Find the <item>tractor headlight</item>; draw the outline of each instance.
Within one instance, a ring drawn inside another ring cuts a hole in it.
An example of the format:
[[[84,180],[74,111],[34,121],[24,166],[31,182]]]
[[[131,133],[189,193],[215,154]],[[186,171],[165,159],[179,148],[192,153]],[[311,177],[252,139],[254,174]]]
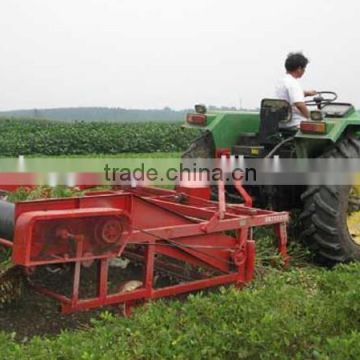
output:
[[[324,120],[324,116],[323,112],[322,112],[318,110],[313,110],[315,111],[311,111],[310,115],[312,120],[315,121],[322,121]]]
[[[206,106],[202,104],[197,104],[196,106],[195,104],[195,109],[196,113],[201,114],[206,114],[207,110]]]

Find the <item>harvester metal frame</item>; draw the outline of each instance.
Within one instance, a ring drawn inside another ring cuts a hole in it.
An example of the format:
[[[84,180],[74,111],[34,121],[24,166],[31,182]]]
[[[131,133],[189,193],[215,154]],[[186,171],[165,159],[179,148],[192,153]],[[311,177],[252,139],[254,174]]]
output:
[[[31,279],[32,270],[40,265],[51,264],[73,263],[72,291],[70,297],[29,281],[31,286],[37,291],[58,301],[61,305],[62,313],[69,313],[109,305],[123,303],[128,310],[136,302],[176,295],[215,286],[233,283],[237,286],[241,286],[253,279],[255,260],[255,242],[252,238],[252,228],[273,225],[278,241],[278,250],[286,264],[288,260],[286,227],[289,217],[288,213],[256,209],[251,206],[251,201],[246,205],[229,205],[225,203],[224,184],[219,182],[220,197],[218,203],[207,200],[203,189],[179,187],[176,191],[147,187],[129,187],[117,188],[112,191],[88,193],[84,198],[55,199],[17,203],[15,209],[16,217],[13,242],[8,239],[0,239],[0,244],[12,248],[12,260],[14,264],[23,267]],[[119,256],[124,256],[141,263],[144,270],[140,286],[128,291],[119,288],[115,293],[110,293],[108,281],[110,259]],[[110,217],[117,217],[126,222],[121,238],[117,237],[112,246],[92,253],[93,245],[85,233],[80,233],[84,227],[80,222],[89,219],[93,222]],[[154,274],[157,269],[168,270],[182,277],[180,262],[201,270],[196,278],[188,279],[182,278],[183,282],[159,288],[155,287]],[[97,293],[94,298],[81,298],[79,290],[82,266],[96,261],[98,266]],[[49,224],[57,220],[62,227],[60,233],[57,229],[55,234],[62,234],[55,240],[50,240],[53,229]],[[160,257],[164,256],[175,260],[167,263]],[[238,184],[239,190],[246,191]],[[69,220],[74,225],[68,226]]]

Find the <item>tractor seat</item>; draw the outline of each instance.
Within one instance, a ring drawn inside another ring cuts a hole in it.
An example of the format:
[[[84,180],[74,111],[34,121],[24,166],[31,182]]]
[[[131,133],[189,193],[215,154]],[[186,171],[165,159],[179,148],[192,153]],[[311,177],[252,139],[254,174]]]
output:
[[[250,134],[242,134],[239,140],[252,138],[258,144],[271,144],[277,141],[280,136],[281,138],[281,132],[286,129],[282,128],[281,130],[279,127],[280,124],[285,124],[291,121],[292,114],[292,110],[290,104],[286,100],[276,99],[264,99],[261,101],[260,120],[259,129],[258,133],[253,136]],[[241,144],[241,140],[237,143]]]
[[[279,125],[281,124],[283,125],[291,121],[292,115],[292,109],[290,105],[286,100],[276,99],[263,99],[261,103],[259,132],[258,134],[259,142],[266,144],[270,140],[270,143],[272,143],[271,138],[279,137],[280,130]]]
[[[299,128],[295,126],[296,127],[286,128],[280,128],[279,130],[283,137],[286,138],[294,136],[297,132],[298,132]]]
[[[292,109],[290,105],[286,100],[276,99],[264,99],[261,101],[260,120],[259,129],[258,133],[252,133],[242,134],[238,139],[238,145],[234,146],[234,153],[238,154],[245,151],[244,155],[248,155],[244,148],[248,147],[252,147],[256,146],[265,147],[273,146],[280,142],[285,137],[292,136],[297,132],[292,129],[280,128],[279,125],[288,123],[292,117]]]

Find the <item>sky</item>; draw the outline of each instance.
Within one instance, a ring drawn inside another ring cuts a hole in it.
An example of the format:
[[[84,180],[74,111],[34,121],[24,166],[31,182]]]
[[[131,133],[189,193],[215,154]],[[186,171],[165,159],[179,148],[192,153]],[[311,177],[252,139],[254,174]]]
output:
[[[358,24],[360,19],[360,2],[331,0],[291,0],[251,1],[229,0],[0,0],[0,110],[87,106],[102,106],[144,109],[170,107],[176,109],[191,108],[195,103],[252,108],[259,106],[261,98],[273,96],[275,84],[283,76],[285,56],[290,52],[302,51],[311,61],[301,82],[304,88],[337,91],[341,100],[360,106],[360,33]]]

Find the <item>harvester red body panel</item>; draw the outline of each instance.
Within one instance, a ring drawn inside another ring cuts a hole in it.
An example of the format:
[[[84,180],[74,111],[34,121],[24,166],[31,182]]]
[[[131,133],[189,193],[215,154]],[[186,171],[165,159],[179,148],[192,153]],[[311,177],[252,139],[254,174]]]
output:
[[[39,285],[32,284],[36,290],[59,301],[63,312],[70,312],[119,303],[132,304],[136,301],[142,301],[189,292],[213,286],[233,283],[240,286],[253,279],[255,256],[255,243],[252,237],[252,229],[259,226],[274,225],[278,240],[278,248],[285,261],[287,260],[286,247],[287,240],[286,227],[288,220],[288,213],[263,210],[243,205],[226,205],[221,195],[219,203],[207,200],[209,193],[200,188],[180,188],[176,191],[145,187],[124,187],[111,191],[90,193],[80,198],[42,200],[18,203],[15,208],[15,222],[13,239],[1,239],[0,243],[6,246],[12,247],[12,260],[14,264],[24,267],[30,275],[32,269],[42,265],[69,263],[73,265],[73,278],[71,294],[67,296]],[[141,285],[131,290],[120,289],[110,292],[108,281],[110,260],[122,256],[142,264],[142,278],[137,279]],[[98,268],[96,296],[89,298],[81,298],[79,290],[82,268],[92,264]],[[158,269],[168,271],[179,276],[182,282],[158,288],[155,286],[154,275]],[[198,271],[190,272],[194,277],[184,276],[181,269],[183,264]]]

